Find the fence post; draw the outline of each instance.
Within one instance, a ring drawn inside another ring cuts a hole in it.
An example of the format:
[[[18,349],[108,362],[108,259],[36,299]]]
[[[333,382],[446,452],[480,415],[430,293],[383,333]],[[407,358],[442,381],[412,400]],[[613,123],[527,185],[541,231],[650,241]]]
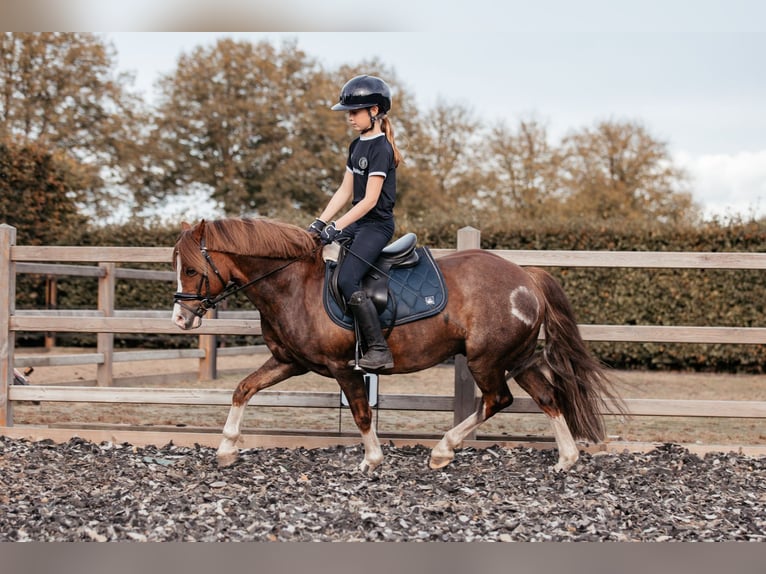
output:
[[[199,347],[205,354],[199,359],[198,381],[209,381],[217,379],[217,353],[218,339],[216,335],[199,335]],[[218,315],[218,309],[209,309],[206,315],[206,319],[215,319]]]
[[[46,309],[53,310],[57,309],[57,278],[53,275],[46,275],[46,294],[45,292],[46,299]],[[56,333],[49,331],[45,331],[45,347],[46,351],[50,351],[55,347]]]
[[[476,386],[473,378],[467,367],[466,357],[461,354],[455,356],[454,404],[454,413],[453,420],[455,426],[475,412],[477,406],[476,399]],[[457,250],[480,249],[480,231],[470,226],[458,229],[457,240]],[[475,431],[465,437],[469,440],[475,439]]]
[[[6,224],[0,224],[0,427],[13,425],[13,411],[12,404],[9,400],[9,387],[13,384],[14,376],[13,370],[14,366],[15,332],[11,331],[10,320],[15,311],[16,270],[15,263],[11,259],[11,247],[16,243],[16,229]]]
[[[104,317],[113,317],[115,301],[115,263],[99,263],[99,267],[105,272],[98,278],[98,309],[102,312]],[[102,387],[112,386],[113,378],[114,333],[97,333],[97,352],[103,356],[103,363],[97,364],[97,386]]]

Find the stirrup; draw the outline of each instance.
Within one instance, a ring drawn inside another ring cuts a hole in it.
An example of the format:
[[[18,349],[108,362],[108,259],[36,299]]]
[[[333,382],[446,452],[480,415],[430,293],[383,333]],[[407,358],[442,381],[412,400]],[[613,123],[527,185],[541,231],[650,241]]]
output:
[[[347,366],[351,367],[354,371],[359,372],[364,372],[365,370],[360,364],[361,358],[357,350],[355,354],[355,358],[347,362]]]
[[[353,370],[358,372],[362,372],[365,370],[359,364],[361,356],[360,333],[359,329],[358,322],[354,321],[355,343],[355,352],[354,359],[348,362],[347,365],[353,368]]]

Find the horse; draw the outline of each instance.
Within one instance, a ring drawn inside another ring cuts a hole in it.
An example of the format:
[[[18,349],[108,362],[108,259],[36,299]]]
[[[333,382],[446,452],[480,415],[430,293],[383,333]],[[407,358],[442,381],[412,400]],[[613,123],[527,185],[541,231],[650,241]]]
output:
[[[462,354],[481,395],[474,413],[446,432],[430,453],[429,467],[436,470],[450,464],[465,438],[485,421],[514,401],[507,382],[511,377],[525,390],[549,419],[559,453],[554,471],[568,471],[580,457],[575,438],[598,444],[606,436],[602,410],[607,400],[620,401],[600,362],[589,351],[579,333],[573,310],[561,286],[548,272],[536,267],[521,267],[491,252],[476,249],[460,251],[436,258],[449,294],[445,308],[433,316],[394,327],[387,340],[394,358],[394,367],[379,373],[389,375],[417,372]],[[198,328],[206,311],[234,292],[242,290],[260,312],[263,341],[272,354],[259,368],[238,382],[215,458],[221,468],[233,464],[239,456],[237,444],[247,403],[257,392],[310,371],[336,380],[346,397],[365,450],[359,469],[369,473],[383,462],[383,453],[373,425],[362,372],[354,369],[355,333],[332,322],[322,303],[325,275],[322,246],[317,237],[297,225],[265,218],[227,218],[190,225],[185,222],[173,251],[173,266],[178,278],[171,320],[183,330]]]

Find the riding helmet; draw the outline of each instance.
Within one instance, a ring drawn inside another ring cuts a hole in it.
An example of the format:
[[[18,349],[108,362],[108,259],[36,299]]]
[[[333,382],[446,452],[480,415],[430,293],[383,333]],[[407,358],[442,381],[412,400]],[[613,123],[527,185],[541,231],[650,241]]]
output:
[[[387,83],[378,77],[366,75],[360,75],[351,79],[342,87],[338,103],[332,106],[331,110],[336,111],[344,111],[367,108],[377,105],[380,109],[380,114],[386,114],[391,108],[391,90]]]

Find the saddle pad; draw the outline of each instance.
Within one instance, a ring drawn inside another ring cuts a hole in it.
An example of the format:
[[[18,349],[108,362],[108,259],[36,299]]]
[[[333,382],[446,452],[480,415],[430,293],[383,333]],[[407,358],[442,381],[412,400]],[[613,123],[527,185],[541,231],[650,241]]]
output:
[[[384,328],[392,325],[399,325],[432,316],[442,311],[447,303],[447,291],[443,276],[428,247],[420,247],[415,250],[419,252],[419,261],[415,266],[404,268],[394,268],[389,273],[389,296],[386,308],[379,316]],[[328,314],[335,323],[347,329],[353,329],[353,315],[345,314],[332,296],[328,287],[329,280],[336,263],[328,260],[325,267],[325,286],[323,292],[323,303]]]

